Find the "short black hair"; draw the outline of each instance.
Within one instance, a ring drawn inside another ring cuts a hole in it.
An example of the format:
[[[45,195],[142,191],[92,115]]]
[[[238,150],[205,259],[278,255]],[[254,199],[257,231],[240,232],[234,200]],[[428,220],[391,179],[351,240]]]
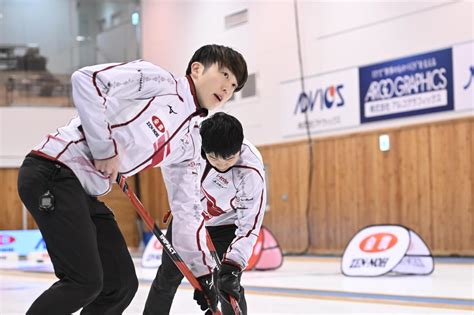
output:
[[[238,153],[241,149],[244,137],[242,125],[239,120],[232,116],[222,112],[218,112],[202,122],[200,130],[202,141],[202,150],[208,154],[212,153],[219,157],[226,158]]]
[[[234,74],[237,80],[237,86],[234,92],[236,92],[242,89],[246,82],[248,77],[247,65],[243,56],[232,48],[220,45],[213,44],[203,46],[196,51],[189,62],[186,72],[186,76],[191,74],[191,65],[195,62],[199,62],[203,64],[205,68],[215,63],[216,63],[221,67],[226,67]]]

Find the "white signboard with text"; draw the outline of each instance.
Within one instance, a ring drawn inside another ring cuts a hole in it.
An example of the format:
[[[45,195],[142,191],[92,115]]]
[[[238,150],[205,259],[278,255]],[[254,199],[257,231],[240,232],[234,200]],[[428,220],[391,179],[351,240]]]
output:
[[[427,246],[423,241],[420,236],[413,231],[403,226],[397,225],[375,225],[366,227],[357,232],[346,247],[343,255],[341,268],[344,275],[349,276],[380,276],[392,272],[403,274],[407,274],[426,275],[432,273],[434,266],[433,258]]]
[[[453,57],[454,79],[455,111],[474,110],[474,41],[460,45],[453,46]]]
[[[301,81],[297,80],[281,83],[281,90],[282,110],[281,121],[282,135],[287,138],[292,137],[305,136],[307,133],[307,124],[312,134],[332,130],[336,130],[360,125],[358,75],[358,68],[353,68],[348,70],[310,77],[304,79],[305,88],[303,93]],[[308,118],[306,123],[306,113]]]

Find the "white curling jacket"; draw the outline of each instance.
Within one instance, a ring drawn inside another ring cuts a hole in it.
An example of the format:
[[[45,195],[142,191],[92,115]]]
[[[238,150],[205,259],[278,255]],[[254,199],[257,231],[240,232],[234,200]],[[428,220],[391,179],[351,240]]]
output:
[[[224,260],[229,260],[239,265],[243,270],[247,265],[258,237],[264,215],[266,204],[266,191],[265,172],[262,158],[260,152],[248,141],[244,140],[239,158],[235,165],[225,172],[221,172],[214,168],[208,163],[202,170],[201,184],[203,211],[207,226],[215,226],[235,224],[237,228],[235,237],[224,256]]]
[[[75,72],[72,76],[73,99],[79,115],[55,133],[47,136],[32,152],[52,160],[56,160],[68,166],[75,174],[88,194],[98,196],[109,192],[111,188],[111,180],[96,170],[94,160],[109,159],[118,154],[120,162],[119,172],[126,177],[133,175],[144,169],[151,167],[161,167],[167,189],[170,206],[174,216],[173,245],[196,277],[209,273],[214,266],[206,245],[200,198],[200,145],[199,124],[208,111],[201,108],[197,100],[194,84],[190,77],[175,78],[171,73],[146,61],[138,60],[133,62],[96,65],[83,68]]]
[[[146,61],[137,60],[129,63],[96,65],[83,68],[73,73],[71,80],[72,84],[74,103],[79,115],[55,133],[50,135],[33,150],[36,153],[61,162],[71,168],[80,181],[87,193],[94,196],[103,195],[111,189],[110,180],[95,169],[92,161],[112,158],[118,154],[120,161],[119,172],[128,177],[148,167],[165,166],[199,158],[200,146],[200,136],[196,127],[202,119],[200,115],[205,115],[205,110],[201,109],[196,98],[192,81],[188,76],[176,80],[171,73]]]

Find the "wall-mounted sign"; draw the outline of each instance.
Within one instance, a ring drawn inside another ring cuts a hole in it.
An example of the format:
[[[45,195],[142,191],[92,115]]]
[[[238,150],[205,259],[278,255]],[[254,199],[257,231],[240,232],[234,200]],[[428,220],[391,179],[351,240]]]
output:
[[[474,42],[470,42],[462,45],[457,45],[453,47],[453,56],[454,78],[455,109],[457,111],[462,111],[467,110],[474,111]]]
[[[437,51],[399,59],[368,66],[359,68],[360,87],[361,121],[363,123],[443,111],[453,110],[453,82],[452,49],[445,49]]]
[[[284,102],[281,118],[281,126],[284,137],[302,136],[306,135],[308,126],[312,134],[332,130],[342,129],[359,125],[358,82],[358,72],[357,68],[316,76],[304,79],[305,89],[303,92],[301,82],[302,81],[298,80],[282,83],[281,88],[281,98]]]

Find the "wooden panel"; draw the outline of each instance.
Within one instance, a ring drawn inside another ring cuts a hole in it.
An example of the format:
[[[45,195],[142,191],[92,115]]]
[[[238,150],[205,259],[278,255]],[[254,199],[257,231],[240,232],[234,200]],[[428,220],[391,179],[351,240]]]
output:
[[[365,217],[364,212],[368,210],[361,205],[366,187],[364,170],[363,145],[361,147],[362,137],[356,135],[352,136],[328,140],[334,142],[335,152],[334,160],[335,162],[334,182],[336,182],[334,196],[337,208],[333,213],[328,212],[327,215],[333,216],[332,221],[334,225],[332,231],[336,232],[331,241],[325,245],[325,249],[319,249],[318,252],[324,252],[328,251],[332,253],[340,251],[345,247],[353,234],[360,228],[361,222],[360,218]],[[313,253],[317,249],[313,247]],[[324,188],[324,186],[319,186],[319,188]],[[319,166],[324,167],[324,165]]]
[[[264,224],[270,228],[280,242],[285,251],[294,253],[302,251],[306,248],[308,240],[306,213],[308,170],[308,148],[306,144],[300,142],[284,145],[269,146],[260,148],[265,163],[269,190],[270,190],[268,203],[270,207],[265,215]],[[151,169],[140,174],[140,194],[142,202],[162,228],[163,227],[162,218],[169,208],[167,195],[160,169]],[[291,235],[287,231],[292,231]]]
[[[313,146],[313,153],[315,173],[313,177],[311,195],[314,196],[311,200],[311,210],[310,214],[311,230],[311,252],[328,252],[330,245],[335,241],[335,237],[338,233],[334,229],[339,228],[338,221],[339,216],[336,212],[338,208],[336,194],[337,194],[336,171],[336,145],[334,141],[317,141]]]
[[[262,154],[266,169],[269,191],[269,201],[270,209],[265,213],[264,223],[274,234],[285,252],[294,253],[305,251],[308,245],[307,193],[308,185],[308,171],[309,167],[308,163],[309,149],[306,143],[298,142],[298,143],[261,147],[259,149]]]
[[[0,199],[2,202],[2,206],[0,209],[0,215],[2,219],[0,222],[0,230],[19,230],[23,229],[23,204],[18,194],[17,185],[18,173],[19,169],[15,168],[0,168],[0,182],[4,183],[5,190],[0,191]],[[26,221],[26,229],[37,229],[37,226],[33,218],[25,207]]]
[[[0,215],[2,219],[0,222],[0,230],[4,229],[7,230],[19,230],[23,228],[23,205],[19,196],[17,188],[18,169],[8,168],[0,168],[0,180],[4,185],[5,189],[0,192],[0,199],[2,202],[2,206],[0,210]],[[27,226],[25,227],[28,229],[36,229],[37,226],[33,218],[25,208]]]
[[[472,153],[472,122],[464,120],[459,122],[438,124],[430,127],[430,138],[432,162],[431,175],[433,226],[433,246],[437,253],[448,254],[473,254],[474,250],[473,245],[472,231],[474,224],[473,218],[472,169],[473,160]]]
[[[144,171],[139,174],[140,192],[140,198],[144,206],[150,213],[157,223],[160,228],[165,228],[167,225],[163,223],[163,218],[170,208],[167,194],[161,171],[159,168],[155,168]]]
[[[316,169],[311,192],[311,253],[342,253],[345,245],[357,230],[367,225],[388,223],[404,225],[418,232],[431,248],[433,253],[443,255],[452,253],[470,255],[474,253],[473,242],[473,176],[472,119],[462,119],[445,122],[351,135],[316,140],[314,146]],[[381,152],[378,147],[378,136],[383,133],[389,134],[391,141],[391,151]]]
[[[473,254],[474,256],[474,249],[472,245],[473,243],[474,245],[474,228],[472,228],[474,225],[474,138],[473,134],[474,130],[474,119],[470,119],[471,137],[470,141],[471,151],[470,161],[471,167],[471,176],[470,174],[471,182],[471,196],[470,211],[471,221],[469,231],[468,233],[470,234],[468,237],[470,245],[469,246],[470,250],[467,254],[472,256]]]
[[[113,185],[112,191],[106,195],[98,198],[105,203],[114,213],[116,220],[125,239],[128,247],[133,248],[138,247],[141,237],[138,233],[137,219],[138,215],[137,215],[134,207],[129,200],[129,199],[120,189],[118,185]],[[135,176],[127,179],[127,184],[134,190],[136,190],[136,180]]]
[[[337,138],[329,141],[334,142],[335,152],[334,160],[335,164],[334,180],[335,184],[334,198],[336,199],[336,208],[333,213],[329,212],[326,214],[334,217],[331,220],[333,224],[331,231],[337,233],[332,238],[331,242],[325,244],[326,248],[323,252],[329,251],[333,253],[339,251],[346,246],[351,237],[360,227],[361,223],[360,216],[365,217],[364,212],[368,210],[361,205],[364,195],[365,189],[364,160],[363,155],[364,151],[361,145],[362,137],[355,135],[349,137]],[[319,164],[320,167],[324,167],[324,164]],[[312,247],[314,253],[316,248]],[[324,185],[319,187],[324,189]],[[322,248],[317,251],[321,252]]]
[[[312,232],[311,253],[341,253],[352,236],[361,228],[367,225],[393,222],[398,220],[398,192],[396,172],[397,158],[396,152],[381,152],[378,148],[378,133],[346,136],[338,138],[323,139],[315,142],[316,175],[311,194],[317,197],[312,202],[312,224],[317,232]],[[324,226],[323,230],[317,226]],[[392,143],[394,137],[391,133]]]
[[[0,230],[13,230],[22,229],[22,204],[18,195],[17,186],[18,169],[0,169],[0,180],[4,185],[4,189],[0,190],[0,200],[2,200],[2,206],[0,210],[0,215],[2,219],[0,222]],[[111,209],[115,209],[115,215],[129,247],[137,247],[139,241],[135,219],[135,212],[127,197],[118,189],[118,186],[114,185],[114,190],[108,195],[102,198]],[[31,216],[27,211],[27,229],[33,229],[38,228]],[[134,179],[130,178],[128,181],[132,188],[134,186]]]
[[[401,128],[317,139],[313,143],[313,177],[309,197],[311,208],[307,214],[309,167],[308,144],[304,141],[260,147],[267,170],[270,209],[266,214],[264,222],[276,236],[286,253],[297,253],[307,250],[311,253],[321,253],[340,254],[349,240],[356,231],[366,225],[384,223],[404,224],[419,233],[437,255],[455,254],[464,255],[474,255],[474,179],[474,147],[473,142],[474,118],[455,120]],[[141,173],[139,198],[162,228],[161,219],[169,208],[166,192],[159,168]],[[21,229],[21,205],[16,189],[17,169],[0,169],[0,179],[5,185],[0,195],[2,201],[0,229]],[[113,208],[129,246],[134,247],[138,245],[138,235],[135,210],[123,193],[116,189],[103,199]],[[385,132],[390,135],[392,149],[388,152],[381,152],[378,148],[378,135]],[[33,227],[34,223],[29,219],[28,226]],[[129,179],[129,184],[135,186],[133,179]]]
[[[376,133],[363,134],[361,141],[361,146],[363,150],[362,160],[363,170],[364,199],[362,203],[365,207],[363,215],[359,217],[359,221],[360,227],[367,225],[389,223],[394,223],[399,219],[397,214],[399,209],[397,196],[399,197],[397,184],[398,180],[397,169],[398,155],[396,133],[384,130]],[[392,147],[390,151],[386,152],[381,152],[379,148],[379,135],[383,133],[389,135]]]
[[[430,248],[433,248],[432,212],[431,203],[431,189],[430,185],[431,181],[431,168],[429,130],[428,126],[408,128],[399,131],[398,140],[398,148],[400,159],[399,173],[400,185],[400,219],[398,223],[409,227],[419,234],[425,241]]]
[[[22,204],[20,199],[18,195],[17,186],[18,169],[4,168],[6,169],[0,169],[0,181],[3,185],[3,187],[0,191],[0,200],[2,201],[1,210],[0,230],[11,230],[22,229]]]

